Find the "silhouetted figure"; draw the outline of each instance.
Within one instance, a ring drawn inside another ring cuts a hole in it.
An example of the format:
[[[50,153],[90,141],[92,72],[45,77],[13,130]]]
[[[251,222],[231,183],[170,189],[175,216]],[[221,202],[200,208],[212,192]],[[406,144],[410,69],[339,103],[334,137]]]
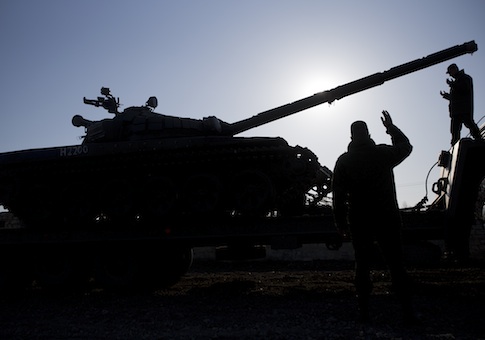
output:
[[[376,240],[391,273],[393,286],[402,304],[405,318],[414,318],[410,300],[410,285],[407,274],[402,262],[401,229],[401,220],[396,197],[393,168],[402,162],[412,152],[412,146],[406,136],[394,125],[388,112],[383,110],[382,122],[391,138],[393,145],[377,145],[370,137],[366,123],[362,121],[356,121],[351,126],[351,141],[348,147],[348,151],[339,157],[334,170],[333,183],[333,199],[335,219],[338,230],[346,237],[350,231],[355,254],[355,283],[361,321],[368,321],[369,316],[368,311],[369,299],[372,289],[372,284],[370,276],[370,267],[375,248],[373,244]]]
[[[452,64],[447,68],[447,72],[454,80],[447,79],[447,83],[450,87],[450,92],[439,91],[443,98],[449,100],[449,112],[451,120],[451,128],[450,128],[452,136],[451,144],[454,145],[460,138],[461,129],[463,124],[469,129],[474,139],[481,139],[480,131],[473,119],[474,98],[473,87],[473,81],[472,77],[465,73],[464,70],[460,70],[456,64]]]

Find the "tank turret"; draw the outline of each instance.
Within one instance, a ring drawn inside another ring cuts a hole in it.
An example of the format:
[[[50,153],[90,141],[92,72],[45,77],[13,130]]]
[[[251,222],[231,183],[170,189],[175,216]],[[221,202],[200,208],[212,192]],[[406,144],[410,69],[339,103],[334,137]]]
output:
[[[85,119],[79,115],[75,115],[72,120],[72,124],[78,127],[82,126],[86,128],[86,135],[83,142],[104,142],[145,140],[172,137],[222,135],[226,133],[229,125],[220,120],[215,117],[207,117],[201,120],[171,116],[155,113],[154,110],[157,106],[158,101],[156,97],[150,97],[144,106],[136,107],[129,107],[122,112],[118,112],[119,103],[119,99],[115,100],[111,94],[109,88],[102,87],[101,92],[104,97],[99,97],[93,100],[84,98],[84,103],[87,104],[105,108],[108,112],[116,114],[114,118],[97,121],[90,121]]]
[[[198,218],[230,218],[242,216],[301,215],[310,209],[317,208],[330,191],[331,171],[320,164],[316,155],[305,147],[291,146],[282,138],[255,137],[250,138],[236,137],[242,132],[326,102],[330,102],[382,84],[387,81],[476,50],[478,45],[471,41],[337,87],[267,111],[234,123],[227,123],[215,117],[208,117],[201,120],[169,116],[156,113],[157,99],[151,96],[144,106],[133,106],[119,112],[119,99],[112,96],[108,88],[101,88],[102,96],[95,99],[84,99],[84,103],[105,109],[115,117],[92,122],[78,115],[73,117],[72,123],[87,130],[81,145],[19,151],[0,154],[0,204],[7,208],[30,227],[83,228],[102,225],[132,227],[170,225],[183,218],[196,222]]]

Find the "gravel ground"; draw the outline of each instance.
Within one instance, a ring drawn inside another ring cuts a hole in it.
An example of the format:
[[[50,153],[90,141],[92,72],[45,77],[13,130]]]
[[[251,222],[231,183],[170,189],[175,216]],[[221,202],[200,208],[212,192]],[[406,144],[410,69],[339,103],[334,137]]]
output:
[[[485,339],[485,262],[476,262],[465,267],[424,267],[410,268],[410,273],[415,282],[415,306],[421,317],[421,324],[410,326],[402,322],[398,304],[390,290],[389,276],[385,270],[377,268],[373,271],[374,288],[371,311],[373,319],[369,324],[358,323],[354,297],[352,261],[317,261],[295,262],[261,261],[249,263],[219,263],[197,260],[187,275],[176,285],[170,289],[153,292],[111,292],[89,288],[71,292],[47,291],[35,287],[19,294],[0,298],[0,339],[231,339],[250,338],[285,339]]]

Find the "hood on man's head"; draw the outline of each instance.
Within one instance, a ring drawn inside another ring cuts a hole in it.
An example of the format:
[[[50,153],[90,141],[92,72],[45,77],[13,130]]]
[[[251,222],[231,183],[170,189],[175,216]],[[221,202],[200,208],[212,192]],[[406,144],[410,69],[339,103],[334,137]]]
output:
[[[351,137],[353,141],[359,141],[366,140],[370,139],[370,136],[368,130],[367,124],[363,121],[355,121],[351,126]]]
[[[459,69],[457,65],[458,64],[453,63],[448,66],[446,74],[450,74],[451,75],[450,71],[451,72],[454,71],[458,71]]]

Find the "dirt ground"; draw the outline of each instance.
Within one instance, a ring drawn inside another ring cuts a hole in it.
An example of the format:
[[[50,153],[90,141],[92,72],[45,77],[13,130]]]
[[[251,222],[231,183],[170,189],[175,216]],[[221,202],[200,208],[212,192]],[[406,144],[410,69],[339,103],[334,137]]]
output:
[[[389,275],[380,267],[373,271],[374,289],[371,308],[372,320],[368,325],[357,322],[353,283],[353,263],[349,261],[260,261],[248,263],[221,263],[196,260],[190,271],[171,289],[148,292],[112,292],[88,288],[70,292],[47,291],[34,287],[17,294],[0,298],[0,339],[243,339],[247,338],[288,339],[485,339],[485,262],[475,262],[463,267],[437,266],[429,267],[408,267],[415,282],[415,306],[420,315],[421,324],[410,326],[402,322],[398,303],[390,291]]]

